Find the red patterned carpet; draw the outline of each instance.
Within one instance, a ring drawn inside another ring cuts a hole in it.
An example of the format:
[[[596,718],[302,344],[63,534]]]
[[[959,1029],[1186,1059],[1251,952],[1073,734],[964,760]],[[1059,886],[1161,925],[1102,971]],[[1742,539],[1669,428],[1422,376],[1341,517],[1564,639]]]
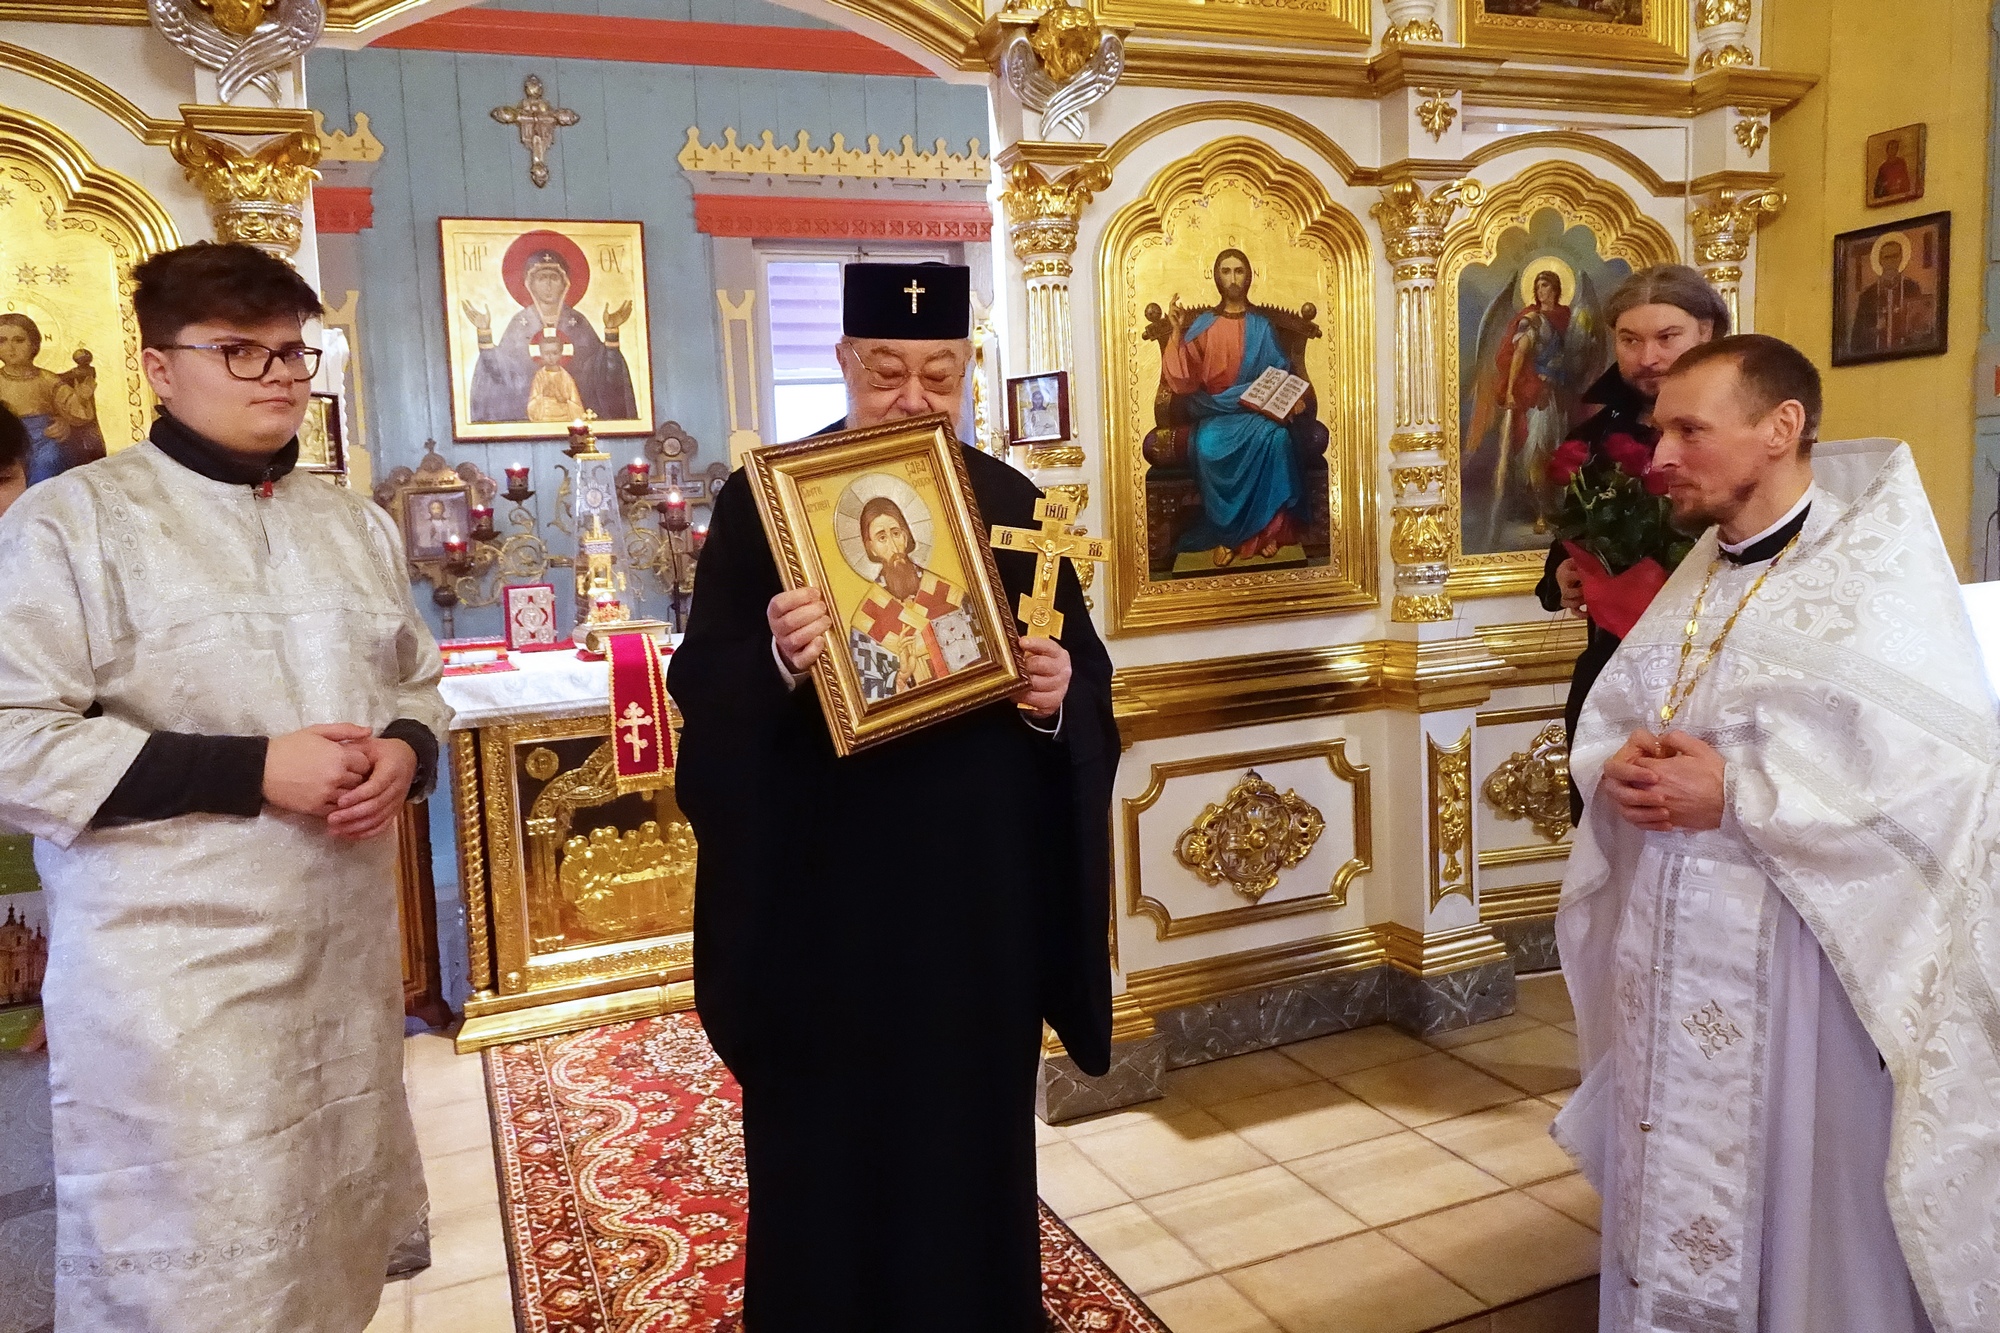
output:
[[[488,1049],[485,1063],[501,1168],[503,1214],[522,1333],[736,1333],[740,1328],[743,1229],[747,1206],[737,1086],[713,1053],[694,1014],[680,1014]],[[1044,1300],[1051,1328],[1062,1333],[1169,1333],[1134,1294],[1044,1206],[1041,1212]]]

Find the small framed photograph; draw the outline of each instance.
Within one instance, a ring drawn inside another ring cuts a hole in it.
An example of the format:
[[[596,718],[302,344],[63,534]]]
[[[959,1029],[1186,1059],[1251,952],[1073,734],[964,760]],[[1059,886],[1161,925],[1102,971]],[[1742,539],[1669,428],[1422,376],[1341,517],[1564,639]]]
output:
[[[1834,239],[1833,274],[1832,364],[1838,366],[1942,354],[1947,350],[1949,289],[1950,213],[1940,213],[1841,234]]]
[[[466,541],[471,528],[466,489],[462,486],[445,489],[435,489],[413,486],[403,490],[401,524],[408,558],[412,563],[440,561],[447,557],[446,542]]]
[[[1921,199],[1925,191],[1927,125],[1918,123],[1870,136],[1866,142],[1864,191],[1866,206],[1879,207]]]
[[[507,648],[517,652],[545,651],[574,645],[560,639],[557,632],[555,590],[551,583],[508,585],[502,592]]]
[[[834,623],[829,649],[816,662],[813,675],[837,753],[844,755],[1019,692],[1025,685],[1015,622],[1004,602],[986,528],[973,502],[959,447],[945,417],[932,415],[750,452],[747,461],[759,510],[787,588],[815,587],[826,597]]]
[[[1069,378],[1066,370],[1009,378],[1007,382],[1008,443],[1018,445],[1043,445],[1067,441],[1071,436]]]
[[[347,473],[344,444],[341,401],[338,395],[314,392],[310,395],[307,412],[298,434],[300,450],[297,467],[301,470],[343,476]]]

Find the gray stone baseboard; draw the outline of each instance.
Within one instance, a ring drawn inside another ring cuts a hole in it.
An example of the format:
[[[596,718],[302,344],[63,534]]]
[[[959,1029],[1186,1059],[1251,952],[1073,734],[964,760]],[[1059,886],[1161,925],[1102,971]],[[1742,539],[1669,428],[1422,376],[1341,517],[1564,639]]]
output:
[[[1156,1016],[1156,1028],[1167,1041],[1167,1067],[1179,1068],[1373,1024],[1387,1017],[1388,967],[1375,967],[1368,970],[1320,975],[1184,1006]]]
[[[1553,916],[1490,923],[1493,934],[1508,949],[1517,974],[1558,970],[1560,966]]]
[[[1113,1044],[1110,1071],[1097,1079],[1083,1073],[1067,1055],[1044,1055],[1037,1087],[1036,1115],[1047,1124],[1056,1124],[1111,1110],[1155,1100],[1164,1095],[1166,1040],[1157,1033],[1142,1040]]]
[[[1418,977],[1397,971],[1391,974],[1388,1004],[1388,1022],[1415,1036],[1428,1036],[1469,1026],[1513,1013],[1516,1002],[1515,968],[1511,960],[1503,959],[1470,968],[1430,977]]]
[[[1113,1046],[1111,1070],[1101,1079],[1083,1074],[1065,1055],[1044,1056],[1037,1088],[1037,1114],[1050,1125],[1161,1098],[1166,1071],[1385,1022],[1422,1037],[1509,1015],[1515,1008],[1515,962],[1499,960],[1459,971],[1421,979],[1387,966],[1314,976],[1183,1006],[1156,1015],[1154,1036]]]

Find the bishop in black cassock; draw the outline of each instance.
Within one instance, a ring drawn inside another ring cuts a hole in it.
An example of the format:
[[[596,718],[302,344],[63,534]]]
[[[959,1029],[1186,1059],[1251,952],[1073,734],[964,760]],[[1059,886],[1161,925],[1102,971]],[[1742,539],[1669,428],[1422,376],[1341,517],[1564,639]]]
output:
[[[1060,574],[1063,645],[1032,644],[1035,655],[1068,669],[1067,691],[1052,699],[1044,674],[1037,713],[1004,700],[840,759],[804,667],[828,639],[788,662],[773,601],[783,590],[745,475],[739,469],[718,496],[685,638],[671,665],[668,685],[685,718],[676,791],[700,841],[695,920],[697,1007],[717,1051],[741,1083],[750,1196],[745,1315],[746,1333],[1039,1333],[1042,1327],[1032,1119],[1043,1021],[1052,1025],[1081,1069],[1102,1074],[1110,1061],[1109,804],[1120,744],[1111,713],[1110,665],[1070,568]],[[969,350],[968,270],[938,265],[849,265],[840,358],[848,379],[850,414],[836,429],[944,410],[957,420]],[[1032,527],[1036,487],[1006,464],[967,448],[964,461],[983,522]],[[1008,608],[1032,587],[1032,555],[996,552]]]

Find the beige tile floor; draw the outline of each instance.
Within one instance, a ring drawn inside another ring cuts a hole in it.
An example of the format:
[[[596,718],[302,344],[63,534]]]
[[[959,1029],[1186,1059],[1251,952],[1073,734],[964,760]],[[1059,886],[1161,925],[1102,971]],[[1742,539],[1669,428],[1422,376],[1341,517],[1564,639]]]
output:
[[[1419,1333],[1448,1326],[1456,1333],[1571,1333],[1594,1326],[1591,1297],[1575,1284],[1597,1272],[1599,1201],[1546,1131],[1576,1077],[1573,1020],[1559,976],[1523,978],[1519,1013],[1426,1042],[1378,1026],[1170,1073],[1164,1100],[1058,1127],[1036,1125],[1041,1196],[1179,1333]],[[409,1039],[406,1079],[433,1204],[433,1267],[389,1286],[369,1333],[513,1333],[490,1131],[478,1056],[457,1057],[442,1035]]]

